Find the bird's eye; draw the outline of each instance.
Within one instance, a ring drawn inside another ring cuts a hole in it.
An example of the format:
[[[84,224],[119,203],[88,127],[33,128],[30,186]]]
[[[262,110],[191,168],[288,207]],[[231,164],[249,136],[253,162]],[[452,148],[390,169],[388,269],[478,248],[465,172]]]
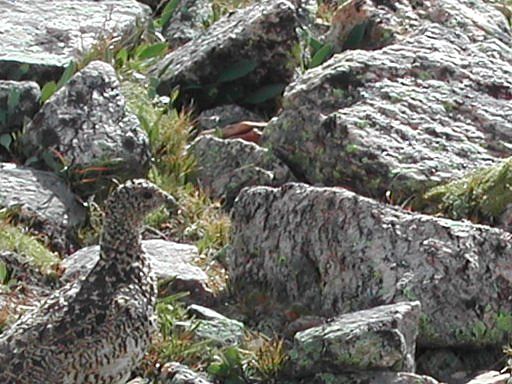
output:
[[[144,193],[143,191],[143,198],[147,199],[151,199],[153,197],[153,193],[149,191],[145,191]]]

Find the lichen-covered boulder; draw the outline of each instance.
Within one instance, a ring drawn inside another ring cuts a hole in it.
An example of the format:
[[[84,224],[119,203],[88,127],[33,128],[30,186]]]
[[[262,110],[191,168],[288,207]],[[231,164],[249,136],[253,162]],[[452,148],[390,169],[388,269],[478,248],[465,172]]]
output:
[[[442,181],[460,176],[470,170],[492,164],[501,158],[512,154],[512,132],[509,128],[512,123],[512,107],[510,100],[512,85],[512,47],[510,29],[503,15],[489,4],[466,0],[442,0],[438,1],[402,1],[379,7],[394,15],[392,8],[408,7],[415,15],[405,34],[393,44],[373,51],[356,50],[339,53],[322,65],[308,71],[288,87],[283,98],[283,110],[267,125],[262,138],[262,145],[272,150],[291,168],[301,173],[309,183],[345,186],[363,195],[382,197],[390,190],[392,201],[400,200]]]
[[[28,81],[19,82],[11,81],[0,81],[0,134],[18,131],[22,128],[25,119],[30,119],[36,113],[39,108],[40,89],[37,83]]]
[[[414,372],[415,341],[418,331],[418,323],[421,312],[420,302],[404,302],[395,304],[380,306],[370,309],[342,315],[333,319],[326,324],[299,332],[295,335],[292,349],[290,353],[290,363],[292,371],[298,376],[309,376],[318,373],[334,372],[334,373],[373,370],[407,371]]]
[[[148,170],[151,156],[147,134],[142,130],[136,116],[126,108],[126,101],[121,92],[120,85],[113,68],[105,62],[94,61],[72,77],[70,81],[46,102],[25,129],[22,139],[24,152],[30,157],[27,163],[40,165],[55,169],[67,167],[69,177],[73,182],[76,189],[85,188],[86,192],[91,193],[104,186],[112,177],[121,180],[145,176]],[[82,179],[86,179],[87,183],[81,183]]]
[[[35,80],[41,85],[52,80],[57,81],[70,61],[79,59],[104,38],[123,37],[132,33],[139,23],[148,22],[150,14],[150,8],[133,0],[108,0],[100,1],[78,0],[40,0],[36,2],[29,0],[6,0],[1,3],[2,21],[0,28],[0,79],[13,80]]]
[[[284,302],[297,302],[321,315],[330,316],[406,300],[420,300],[423,312],[420,321],[419,344],[423,346],[498,346],[505,342],[512,330],[512,302],[506,298],[512,287],[510,264],[512,253],[512,238],[510,233],[489,227],[412,213],[368,199],[342,188],[320,188],[297,184],[288,184],[280,188],[260,187],[246,188],[239,195],[232,209],[232,247],[227,258],[235,291],[245,292],[262,288]]]
[[[255,144],[238,139],[230,140],[224,140],[211,136],[206,135],[198,138],[189,146],[188,151],[192,153],[197,162],[197,170],[194,176],[197,183],[201,185],[212,198],[222,200],[229,208],[241,189],[247,186],[260,185],[278,186],[294,179],[288,167],[266,149],[262,148]]]
[[[15,209],[20,219],[31,225],[34,229],[45,233],[53,240],[55,248],[63,250],[67,248],[69,237],[73,235],[80,225],[84,224],[86,212],[83,206],[60,178],[53,173],[36,170],[7,163],[0,163],[0,207]]]
[[[188,104],[193,98],[195,107],[199,111],[223,104],[234,103],[250,106],[274,99],[281,94],[284,87],[292,78],[295,64],[292,50],[297,42],[295,8],[287,0],[267,0],[255,2],[252,6],[238,10],[224,17],[209,28],[207,32],[170,53],[154,68],[153,75],[159,78],[158,93],[167,96],[176,86],[180,86],[180,96],[178,103]]]
[[[200,36],[205,31],[205,27],[213,18],[213,11],[211,2],[207,0],[183,0],[177,7],[167,25],[163,29],[162,33],[171,47],[175,48],[186,43],[191,40]]]
[[[142,248],[147,254],[152,268],[159,282],[159,289],[169,295],[178,292],[189,292],[188,300],[194,303],[209,305],[214,302],[214,294],[208,286],[208,275],[193,263],[199,256],[197,248],[193,245],[183,244],[161,240],[142,240]],[[83,248],[64,259],[62,265],[65,271],[61,278],[62,283],[68,283],[87,275],[99,259],[99,245]]]

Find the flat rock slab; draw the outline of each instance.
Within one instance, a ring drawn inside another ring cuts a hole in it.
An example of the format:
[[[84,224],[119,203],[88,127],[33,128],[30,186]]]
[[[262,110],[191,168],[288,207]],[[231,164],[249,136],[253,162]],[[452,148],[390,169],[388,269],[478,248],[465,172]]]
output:
[[[162,240],[143,240],[142,243],[143,250],[147,253],[151,264],[152,270],[157,277],[159,283],[160,289],[164,289],[168,293],[184,291],[190,292],[190,301],[201,304],[207,305],[212,303],[213,299],[213,292],[207,287],[208,276],[198,267],[193,265],[193,261],[199,257],[197,247],[191,245]],[[86,275],[94,266],[99,258],[99,246],[95,245],[81,249],[63,260],[62,266],[66,269],[61,278],[62,283],[68,283]]]
[[[8,208],[18,208],[21,219],[32,224],[39,229],[43,228],[52,238],[59,239],[72,232],[84,222],[86,213],[85,209],[63,181],[53,173],[35,170],[8,163],[0,163],[0,206]]]
[[[292,349],[290,353],[290,363],[295,374],[299,376],[308,376],[318,373],[332,372],[337,373],[358,371],[375,370],[407,371],[414,372],[415,341],[418,331],[418,323],[421,311],[421,306],[419,302],[404,302],[374,308],[342,315],[333,319],[329,323],[300,332],[295,335]]]
[[[207,32],[170,53],[154,68],[153,73],[160,81],[157,92],[167,97],[176,86],[180,86],[180,103],[188,104],[193,98],[195,108],[199,111],[223,104],[234,103],[251,105],[261,103],[262,93],[268,95],[274,91],[272,99],[280,95],[285,86],[292,78],[294,69],[292,49],[298,41],[296,30],[297,22],[294,6],[285,0],[267,0],[255,2],[252,6],[238,10],[224,17],[209,28]]]
[[[238,139],[230,140],[223,140],[212,136],[206,135],[198,138],[188,147],[188,151],[193,154],[198,166],[195,175],[196,182],[200,184],[212,198],[223,200],[227,206],[231,205],[241,189],[248,186],[261,185],[278,186],[295,179],[286,165],[266,149],[255,144]]]
[[[310,184],[341,185],[366,196],[383,197],[389,190],[396,202],[440,182],[460,176],[476,168],[490,165],[501,158],[512,156],[512,103],[512,54],[511,31],[503,15],[485,2],[465,0],[415,1],[396,2],[396,8],[407,8],[417,16],[404,19],[406,33],[393,44],[374,51],[354,50],[338,54],[319,67],[309,70],[286,89],[283,101],[283,109],[269,124],[263,133],[262,144],[269,148]],[[390,19],[401,13],[392,11],[393,6],[378,7],[387,10]]]
[[[71,60],[78,60],[96,44],[104,38],[127,35],[135,29],[137,23],[149,20],[150,8],[133,0],[110,0],[98,1],[76,0],[41,0],[36,2],[29,0],[1,0],[2,20],[0,27],[0,79],[15,80],[35,80],[41,85],[52,80],[58,80],[64,69]]]
[[[0,80],[0,134],[4,133],[8,133],[21,130],[25,119],[30,119],[36,113],[39,108],[40,89],[37,83],[28,81],[19,82],[13,81],[4,81]]]
[[[46,167],[54,168],[60,166],[68,166],[71,170],[70,178],[75,178],[78,187],[82,178],[89,179],[97,178],[97,184],[91,183],[83,184],[94,192],[96,185],[101,186],[101,176],[106,176],[107,180],[113,177],[120,180],[146,176],[151,156],[147,134],[141,128],[137,116],[127,110],[125,98],[121,93],[120,85],[114,70],[109,64],[95,60],[72,77],[70,81],[47,101],[26,128],[22,137],[23,149],[29,158],[30,164],[43,162]],[[98,173],[83,173],[89,168],[103,170]],[[55,150],[59,155],[55,157]]]
[[[226,257],[236,293],[264,289],[281,301],[301,304],[318,314],[327,317],[400,301],[419,300],[422,306],[418,344],[425,346],[501,346],[512,331],[512,302],[507,298],[512,290],[512,273],[510,269],[512,254],[512,235],[499,229],[412,213],[368,199],[341,188],[318,188],[300,184],[288,184],[280,188],[256,187],[243,189],[234,204],[232,212],[232,249]]]

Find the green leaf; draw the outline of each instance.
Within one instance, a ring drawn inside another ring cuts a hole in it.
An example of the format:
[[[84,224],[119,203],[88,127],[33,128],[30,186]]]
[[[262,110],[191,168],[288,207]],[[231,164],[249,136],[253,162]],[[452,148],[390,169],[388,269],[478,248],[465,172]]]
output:
[[[54,81],[50,81],[44,85],[41,91],[40,103],[42,104],[45,102],[55,93],[57,89],[57,85]]]
[[[212,375],[220,377],[226,376],[228,372],[228,369],[224,364],[220,363],[212,363],[207,367],[207,372]]]
[[[257,63],[255,60],[251,60],[247,59],[248,60],[241,60],[233,64],[224,71],[222,73],[219,77],[218,80],[219,83],[232,81],[243,77],[247,75],[253,71],[257,67]]]
[[[49,151],[44,151],[41,156],[42,160],[44,161],[47,166],[55,172],[58,172],[63,169],[64,165],[61,162],[57,161],[55,156]]]
[[[229,347],[224,351],[224,355],[228,363],[232,366],[236,366],[240,364],[241,364],[241,357],[239,352],[237,348],[233,347]]]
[[[7,118],[8,114],[6,110],[0,109],[0,125],[6,124],[7,120]]]
[[[61,88],[64,85],[69,81],[74,74],[76,70],[76,65],[74,61],[70,61],[60,78],[57,84],[57,89]]]
[[[332,55],[333,51],[333,47],[331,44],[327,43],[328,44],[323,45],[314,55],[311,59],[310,63],[309,64],[309,68],[313,68],[320,65],[326,61]]]
[[[4,262],[1,262],[0,260],[0,284],[6,284],[8,280],[8,272],[7,267]]]
[[[150,77],[149,80],[147,95],[150,100],[154,99],[157,95],[157,91],[156,91],[159,85],[160,81],[157,77]]]
[[[128,60],[128,52],[126,48],[123,48],[119,50],[119,51],[116,55],[116,60],[119,66],[119,67],[123,67],[126,63]]]
[[[310,35],[309,36],[308,43],[313,52],[316,52],[324,46],[324,45],[322,42]]]
[[[37,156],[31,156],[26,160],[24,164],[25,166],[29,166],[36,163],[40,160]]]
[[[10,133],[7,133],[0,135],[0,145],[9,150],[10,146],[12,143],[12,137]]]
[[[19,104],[21,93],[18,89],[14,88],[9,92],[7,105],[8,111],[14,111],[15,109]]]
[[[137,58],[140,59],[146,59],[160,56],[164,53],[167,48],[167,43],[163,42],[159,43],[157,43],[152,45],[144,46],[144,48],[138,53]]]
[[[348,35],[343,45],[343,50],[352,49],[357,49],[361,44],[363,40],[364,36],[366,30],[367,22],[362,22],[364,23],[359,24],[352,28],[352,29]]]
[[[279,83],[267,85],[260,88],[243,100],[246,104],[258,104],[281,95],[283,91],[287,84]]]
[[[180,4],[180,0],[170,0],[163,9],[159,25],[163,28],[165,28],[169,22],[178,6]]]

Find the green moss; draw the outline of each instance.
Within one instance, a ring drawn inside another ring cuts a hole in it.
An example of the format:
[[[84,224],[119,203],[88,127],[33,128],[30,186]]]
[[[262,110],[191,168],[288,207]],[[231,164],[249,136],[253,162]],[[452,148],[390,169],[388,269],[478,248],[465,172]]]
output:
[[[462,343],[468,343],[480,345],[500,345],[505,343],[512,334],[512,313],[500,312],[496,314],[490,314],[485,321],[479,320],[463,328],[456,329],[454,332],[457,340]]]
[[[433,213],[441,213],[455,220],[468,219],[479,222],[495,221],[512,201],[512,157],[497,165],[476,171],[467,176],[453,182],[435,187],[426,192],[415,204],[415,209]]]
[[[419,337],[427,343],[431,343],[439,338],[439,334],[438,333],[432,324],[432,321],[429,316],[424,313],[420,314],[418,330],[419,328]]]
[[[11,251],[23,255],[28,258],[31,264],[42,272],[46,274],[54,271],[60,260],[56,255],[48,250],[43,243],[34,236],[27,234],[20,228],[10,224],[0,218],[0,251]]]

